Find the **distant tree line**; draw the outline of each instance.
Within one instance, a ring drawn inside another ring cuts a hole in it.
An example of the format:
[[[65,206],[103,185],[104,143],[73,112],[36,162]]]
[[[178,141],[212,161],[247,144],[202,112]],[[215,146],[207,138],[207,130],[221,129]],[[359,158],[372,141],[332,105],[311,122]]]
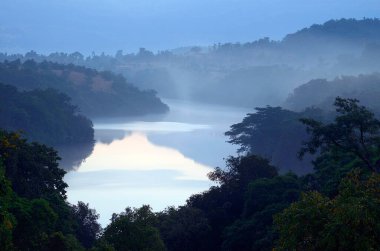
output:
[[[160,97],[168,98],[187,99],[205,102],[249,107],[281,104],[295,87],[312,79],[326,78],[331,79],[341,75],[370,74],[379,70],[380,44],[380,20],[375,18],[345,19],[331,20],[321,24],[316,24],[287,35],[281,41],[274,41],[269,38],[263,38],[252,42],[230,43],[221,43],[203,47],[195,46],[155,52],[142,47],[135,53],[118,50],[112,56],[104,53],[87,55],[76,52],[71,53],[55,52],[48,55],[43,55],[33,51],[23,54],[14,54],[0,53],[0,61],[13,61],[18,59],[24,62],[30,60],[41,63],[47,61],[66,65],[73,64],[95,69],[101,72],[108,71],[123,75],[127,80],[142,89],[152,89],[157,91]],[[151,112],[162,112],[166,109],[154,98],[154,93],[142,95],[139,91],[133,95],[125,90],[117,90],[124,95],[106,93],[109,99],[104,98],[103,103],[111,103],[114,98],[116,104],[111,107],[96,107],[96,103],[88,96],[89,92],[84,92],[80,97],[76,97],[73,91],[66,92],[86,115],[98,116],[97,111],[107,113],[112,112],[120,114],[137,113],[140,106],[140,113]],[[136,106],[140,100],[132,97],[143,97],[150,105],[144,105]],[[83,101],[93,105],[96,109],[86,106]],[[125,101],[120,101],[121,96],[128,97]],[[123,107],[120,111],[117,107]]]
[[[37,63],[31,59],[24,62],[20,60],[14,61],[6,61],[0,64],[0,82],[6,84],[14,86],[22,90],[47,89],[55,89],[65,94],[71,98],[73,104],[78,107],[81,112],[90,117],[128,116],[161,113],[168,111],[168,107],[157,97],[155,91],[151,90],[141,91],[136,87],[126,82],[125,77],[108,72],[99,72],[95,70],[71,64],[66,65],[48,62]]]

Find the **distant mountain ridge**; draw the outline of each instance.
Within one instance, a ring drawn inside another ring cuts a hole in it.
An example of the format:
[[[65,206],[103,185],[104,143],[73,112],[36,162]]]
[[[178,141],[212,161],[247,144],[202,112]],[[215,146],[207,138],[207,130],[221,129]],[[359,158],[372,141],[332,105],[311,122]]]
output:
[[[315,24],[307,28],[302,29],[294,33],[286,35],[282,42],[288,43],[293,41],[297,41],[305,39],[315,39],[316,37],[330,40],[335,39],[345,39],[346,41],[364,43],[369,42],[380,41],[380,19],[376,18],[365,18],[361,20],[351,19],[343,19],[336,20],[330,20],[322,24]]]
[[[269,105],[281,105],[294,88],[313,79],[333,79],[339,76],[369,74],[380,71],[380,20],[376,18],[359,20],[353,19],[330,20],[322,24],[316,24],[287,35],[281,41],[276,41],[266,38],[247,43],[233,43],[215,44],[208,47],[188,47],[172,51],[168,50],[154,53],[142,47],[137,53],[124,53],[121,49],[114,55],[107,55],[103,53],[98,55],[85,56],[78,52],[70,53],[53,53],[49,55],[41,55],[33,51],[25,54],[9,55],[5,53],[0,54],[0,61],[19,59],[23,61],[32,59],[38,62],[48,61],[66,64],[71,63],[103,71],[111,71],[122,75],[137,86],[143,89],[154,89],[164,98],[180,99],[220,104],[253,107]]]

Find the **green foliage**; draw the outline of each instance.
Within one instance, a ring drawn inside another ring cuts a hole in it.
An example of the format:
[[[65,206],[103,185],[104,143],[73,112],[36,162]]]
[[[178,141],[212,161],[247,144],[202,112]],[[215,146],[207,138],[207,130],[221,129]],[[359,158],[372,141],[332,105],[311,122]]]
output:
[[[114,247],[116,251],[156,251],[165,250],[164,244],[160,237],[159,231],[155,226],[157,223],[157,219],[149,206],[143,206],[140,208],[135,209],[127,208],[122,214],[115,214],[112,216],[111,223],[106,227],[102,239]]]
[[[318,240],[322,238],[322,231],[324,226],[328,221],[327,217],[329,213],[328,202],[328,198],[316,192],[310,192],[303,195],[301,200],[291,205],[291,206],[275,217],[275,222],[279,229],[280,236],[279,243],[276,250],[322,250]]]
[[[221,248],[223,241],[223,233],[226,227],[232,224],[242,216],[245,202],[245,194],[251,182],[264,178],[270,179],[277,176],[276,168],[269,164],[269,161],[254,155],[249,156],[233,157],[228,158],[226,162],[226,169],[215,168],[215,171],[209,174],[210,179],[219,183],[220,186],[211,188],[206,192],[192,196],[188,199],[187,206],[192,208],[196,208],[202,210],[207,219],[212,230],[208,236],[203,242],[201,246],[196,248],[196,250],[208,250],[212,249],[217,250]]]
[[[248,184],[254,180],[262,178],[270,178],[276,176],[277,174],[276,168],[270,165],[268,161],[258,156],[252,155],[253,156],[237,157],[231,157],[226,160],[226,170],[221,170],[219,167],[209,174],[210,179],[219,183],[221,187],[213,187],[204,193],[191,196],[188,200],[187,204],[192,207],[198,208],[205,211],[214,229],[221,225],[229,222],[241,214],[244,202],[244,194],[247,190]]]
[[[314,172],[311,176],[314,181],[315,185],[309,189],[313,190],[317,190],[321,192],[321,193],[330,197],[334,196],[338,193],[338,188],[343,178],[345,178],[347,174],[355,168],[361,165],[363,163],[356,156],[351,153],[349,153],[335,149],[325,152],[316,158],[314,165]]]
[[[312,119],[301,119],[312,134],[304,150],[320,154],[314,163],[315,172],[299,178],[293,174],[278,175],[276,168],[267,160],[255,155],[229,157],[226,162],[226,168],[217,168],[209,174],[209,179],[217,184],[205,192],[191,196],[185,206],[177,208],[172,207],[155,215],[148,208],[132,210],[128,209],[124,214],[114,215],[112,222],[106,229],[101,241],[98,242],[98,250],[143,250],[135,240],[144,240],[150,231],[158,231],[168,250],[246,250],[263,251],[276,250],[379,250],[380,221],[379,196],[380,177],[373,168],[361,168],[361,173],[351,172],[357,167],[366,167],[366,163],[357,152],[362,153],[376,165],[378,152],[379,123],[372,113],[365,108],[358,105],[356,100],[337,98],[336,103],[338,115],[333,123],[328,124]],[[279,108],[268,107],[257,109],[257,114],[249,114],[242,122],[231,127],[231,131],[227,133],[232,143],[240,144],[243,151],[254,151],[253,147],[268,146],[269,152],[281,145],[277,150],[289,154],[296,149],[282,143],[282,139],[291,145],[300,144],[300,132],[292,134],[293,129],[306,129],[298,120],[303,116],[308,115],[321,118],[322,114],[319,110],[311,109],[301,113],[290,112]],[[333,144],[335,139],[339,144]]]
[[[300,151],[301,156],[307,152],[314,153],[318,151],[320,155],[315,162],[315,171],[314,177],[319,190],[331,198],[314,191],[305,193],[300,201],[295,203],[276,216],[276,222],[280,236],[277,246],[278,250],[376,250],[380,248],[379,236],[380,230],[379,219],[380,215],[379,204],[380,200],[379,187],[380,182],[378,154],[380,139],[380,122],[375,118],[374,114],[364,107],[358,105],[358,100],[352,99],[344,99],[337,97],[335,103],[337,115],[334,122],[327,124],[311,119],[301,119],[312,136]]]
[[[4,161],[4,174],[0,172],[0,247],[9,250],[83,250],[87,248],[94,251],[195,250],[263,251],[278,250],[380,250],[380,176],[378,170],[379,161],[380,123],[370,111],[359,105],[357,100],[337,98],[335,104],[337,108],[337,118],[329,124],[312,119],[302,119],[312,136],[301,152],[320,153],[314,163],[315,172],[299,178],[292,173],[279,176],[276,169],[267,159],[254,155],[227,158],[225,169],[216,168],[208,177],[217,184],[205,192],[191,196],[186,205],[178,208],[170,207],[159,213],[153,213],[148,205],[133,209],[127,207],[125,212],[113,215],[110,224],[101,232],[96,212],[83,202],[70,207],[65,200],[65,184],[62,180],[64,172],[57,168],[58,156],[54,150],[35,143],[29,144],[17,134],[0,131],[0,155]],[[258,110],[258,114],[250,114],[239,124],[234,125],[228,134],[234,142],[251,151],[253,146],[259,149],[260,143],[268,146],[269,152],[279,144],[283,152],[290,154],[293,149],[285,144],[280,144],[275,139],[303,125],[296,122],[302,114],[321,115],[314,110],[309,110],[302,113],[294,113],[278,108],[266,107]],[[299,132],[281,139],[291,144],[292,138],[299,139]]]
[[[78,239],[82,244],[86,248],[91,248],[94,244],[96,240],[100,235],[102,229],[100,225],[97,221],[99,216],[94,209],[90,209],[88,204],[80,201],[77,205],[72,205],[72,213],[77,224],[76,229],[76,235]]]
[[[277,237],[276,233],[272,226],[273,216],[285,208],[277,203],[272,204],[274,205],[269,205],[263,210],[259,211],[255,214],[250,217],[244,218],[246,217],[239,218],[234,222],[226,227],[223,232],[223,241],[222,245],[221,250],[237,250],[235,251],[244,250],[250,250],[259,251],[272,250],[273,242]]]
[[[310,192],[304,195],[300,201],[293,204],[283,212],[275,217],[275,221],[279,229],[280,237],[278,244],[277,250],[378,250],[380,247],[380,192],[379,188],[380,184],[380,175],[374,174],[369,178],[364,177],[358,172],[353,172],[348,177],[343,180],[338,194],[334,199],[330,199],[316,192]]]
[[[6,179],[5,174],[5,169],[0,159],[0,250],[12,250],[13,246],[12,237],[15,226],[15,219],[13,215],[9,211],[9,205],[14,197],[13,191],[12,191],[10,182]]]
[[[277,175],[277,171],[275,167],[269,164],[268,160],[258,156],[254,155],[239,157],[229,157],[226,161],[226,166],[225,171],[218,167],[212,172],[208,174],[210,180],[218,183],[223,186],[229,186],[235,188],[239,188],[243,189],[253,180],[260,178],[269,178],[273,177]]]
[[[48,202],[44,200],[40,199],[29,200],[20,198],[10,204],[10,212],[15,216],[17,223],[15,230],[13,234],[14,238],[14,244],[17,248],[21,250],[36,249],[41,249],[44,245],[46,237],[54,231],[55,223],[56,225],[57,216],[50,206]]]
[[[85,250],[75,238],[74,236],[70,235],[64,235],[60,232],[56,232],[52,234],[51,234],[46,241],[46,246],[42,249],[40,250],[47,251],[52,251],[50,250],[59,251],[83,251]]]
[[[246,194],[244,209],[244,216],[249,217],[253,215],[258,212],[263,211],[268,206],[272,206],[278,204],[285,207],[294,201],[298,200],[301,189],[301,183],[299,179],[296,175],[290,173],[285,175],[273,177],[274,178],[264,178],[252,181],[249,185]]]
[[[77,112],[77,108],[70,104],[70,100],[66,95],[57,92],[52,89],[18,92],[16,88],[11,86],[0,84],[0,128],[15,131],[23,131],[30,140],[38,141],[50,145],[92,143],[94,135],[91,121]]]
[[[294,112],[282,109],[281,107],[271,107],[270,106],[263,108],[255,108],[256,112],[248,114],[241,123],[239,123],[232,125],[230,130],[224,134],[230,138],[229,143],[236,144],[240,146],[239,152],[250,151],[262,151],[263,154],[270,152],[281,137],[286,128],[281,127],[281,124],[285,122],[296,123],[300,115]],[[263,145],[263,136],[267,142],[266,145]]]
[[[268,107],[264,108],[256,108],[256,112],[248,115],[244,118],[242,122],[232,125],[230,131],[225,133],[229,138],[229,143],[235,144],[240,146],[239,152],[248,152],[269,158],[272,164],[280,168],[281,172],[285,172],[291,170],[299,174],[303,174],[311,171],[311,166],[309,161],[301,162],[297,157],[297,152],[302,145],[302,141],[307,140],[307,135],[305,131],[305,126],[300,123],[299,119],[303,117],[310,117],[317,118],[321,116],[321,111],[317,109],[308,109],[301,113],[282,109],[281,107]]]
[[[29,143],[24,139],[20,138],[18,134],[14,133],[10,133],[0,130],[0,154],[3,158],[6,171],[6,177],[11,181],[13,190],[20,196],[33,199],[34,198],[42,198],[51,195],[57,195],[63,198],[65,198],[67,184],[62,180],[66,172],[58,167],[58,162],[59,158],[56,151],[53,149],[37,143]]]
[[[102,239],[99,239],[96,243],[95,247],[89,250],[94,251],[115,251],[115,248],[113,246]]]
[[[178,208],[170,207],[157,214],[158,220],[158,227],[161,237],[164,242],[167,249],[173,251],[207,250],[204,243],[210,234],[211,228],[203,211],[191,207],[183,206]]]
[[[81,240],[85,237],[96,238],[98,233],[90,232],[89,226],[100,226],[96,222],[97,216],[95,211],[89,210],[87,204],[77,210],[71,208],[65,200],[67,184],[63,181],[64,171],[58,168],[57,160],[59,159],[54,149],[35,143],[29,143],[17,134],[0,130],[0,250],[39,250],[43,251],[58,250],[84,250],[77,238]]]
[[[61,214],[53,209],[54,207],[51,203],[44,199],[30,199],[18,197],[18,194],[14,193],[8,180],[5,175],[5,168],[0,164],[0,236],[0,250],[52,250],[49,246],[51,241],[51,237],[59,227],[58,225],[62,222],[70,220],[68,219],[61,218]],[[74,237],[68,236],[68,241],[73,243],[77,242]],[[80,245],[71,249],[57,249],[60,250],[81,250]],[[65,203],[62,198],[63,197],[58,196],[61,203]]]
[[[3,250],[13,250],[13,243],[12,238],[15,221],[14,216],[8,212],[3,208],[0,211],[0,249]],[[4,204],[1,206],[4,207]]]
[[[264,178],[255,180],[250,183],[247,190],[242,217],[238,218],[234,223],[226,227],[223,233],[223,240],[222,250],[271,250],[274,242],[277,236],[275,229],[273,227],[273,215],[280,212],[293,202],[298,199],[301,189],[301,183],[297,176],[293,174],[282,175],[271,178]]]
[[[376,172],[380,172],[380,162],[378,157],[380,142],[380,121],[375,118],[374,114],[364,107],[358,105],[359,100],[351,99],[345,99],[337,97],[335,102],[336,110],[338,114],[334,122],[326,125],[313,119],[300,119],[307,126],[307,130],[311,135],[311,139],[305,143],[300,152],[301,157],[308,152],[314,154],[320,149],[322,153],[334,149],[352,154],[362,161],[362,165],[366,167],[370,170]]]

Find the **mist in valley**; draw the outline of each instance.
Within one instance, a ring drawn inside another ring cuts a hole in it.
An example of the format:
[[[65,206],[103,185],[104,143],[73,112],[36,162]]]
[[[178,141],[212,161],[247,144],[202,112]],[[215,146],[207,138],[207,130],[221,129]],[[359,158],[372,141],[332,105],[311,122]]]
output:
[[[0,4],[0,250],[137,250],[201,251],[324,250],[380,250],[380,200],[379,196],[380,150],[380,4],[375,0],[358,1],[244,0],[140,0],[79,0],[56,1],[38,0],[2,0]]]
[[[0,59],[10,61],[15,59],[28,60],[34,60],[38,62],[49,61],[66,64],[74,64],[92,68],[102,71],[108,71],[123,75],[128,82],[142,89],[151,89],[158,92],[159,97],[207,103],[220,104],[253,108],[258,106],[273,105],[283,105],[286,100],[295,88],[314,79],[320,79],[333,80],[342,76],[353,76],[376,73],[379,68],[378,58],[380,51],[379,20],[370,18],[361,20],[347,19],[331,20],[321,24],[316,24],[297,31],[290,31],[282,40],[273,40],[267,37],[245,43],[221,43],[204,46],[192,46],[155,52],[141,47],[136,53],[128,53],[118,50],[112,55],[103,53],[86,56],[78,52],[69,53],[57,52],[45,55],[32,51],[22,54],[1,54]]]

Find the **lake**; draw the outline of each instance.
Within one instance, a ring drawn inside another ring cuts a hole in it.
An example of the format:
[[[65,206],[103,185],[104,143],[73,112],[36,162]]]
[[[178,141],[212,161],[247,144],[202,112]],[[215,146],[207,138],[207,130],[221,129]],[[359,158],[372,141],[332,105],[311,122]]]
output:
[[[68,172],[64,179],[69,184],[68,193],[68,202],[75,204],[79,201],[89,203],[91,208],[95,208],[100,215],[99,222],[104,226],[108,223],[112,213],[120,213],[127,207],[139,207],[147,203],[156,211],[162,210],[169,206],[178,206],[186,203],[186,199],[193,194],[207,190],[213,183],[208,180],[207,175],[216,166],[224,167],[224,158],[235,154],[237,147],[227,143],[224,134],[232,124],[240,122],[248,110],[243,108],[210,105],[172,100],[164,100],[171,108],[169,113],[163,116],[132,118],[127,119],[119,118],[94,121],[96,143],[92,152],[83,163],[73,167],[74,171]]]

